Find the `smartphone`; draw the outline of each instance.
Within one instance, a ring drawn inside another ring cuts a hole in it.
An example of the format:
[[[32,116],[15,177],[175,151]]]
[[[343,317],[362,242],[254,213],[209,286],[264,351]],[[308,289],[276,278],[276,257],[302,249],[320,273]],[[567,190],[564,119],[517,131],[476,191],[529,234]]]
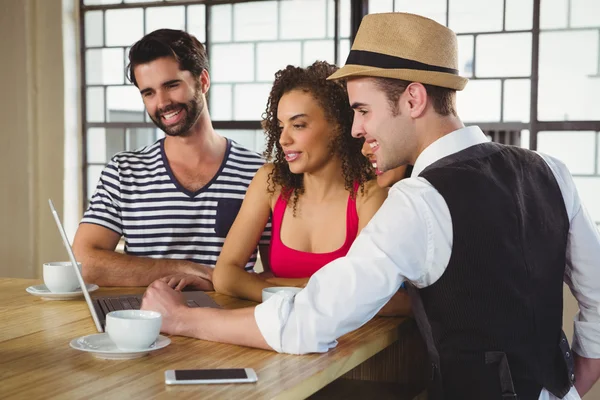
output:
[[[257,376],[254,370],[250,368],[239,368],[237,369],[206,369],[184,370],[169,370],[165,371],[165,383],[170,385],[177,384],[214,384],[237,383],[248,383],[257,382]]]

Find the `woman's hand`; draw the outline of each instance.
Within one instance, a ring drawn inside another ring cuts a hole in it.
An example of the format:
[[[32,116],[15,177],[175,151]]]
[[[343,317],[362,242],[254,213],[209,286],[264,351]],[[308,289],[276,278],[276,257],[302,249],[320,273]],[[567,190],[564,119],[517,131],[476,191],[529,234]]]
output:
[[[186,274],[175,274],[158,279],[160,281],[165,283],[172,288],[178,291],[182,291],[184,288],[189,287],[197,290],[208,291],[213,291],[214,289],[212,284],[209,280],[202,278],[198,276]]]

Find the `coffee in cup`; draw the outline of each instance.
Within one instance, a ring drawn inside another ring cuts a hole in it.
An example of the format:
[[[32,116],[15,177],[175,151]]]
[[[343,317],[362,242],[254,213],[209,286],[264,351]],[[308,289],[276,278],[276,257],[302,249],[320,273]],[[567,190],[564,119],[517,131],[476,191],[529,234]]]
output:
[[[106,316],[106,331],[111,339],[120,350],[127,351],[135,351],[147,349],[156,341],[159,335],[162,323],[162,317],[160,313],[154,311],[144,310],[122,310],[109,312]]]
[[[70,293],[80,288],[80,283],[72,263],[69,260],[64,262],[51,262],[43,264],[43,279],[48,290],[54,293]],[[81,271],[81,263],[77,263],[80,273]]]

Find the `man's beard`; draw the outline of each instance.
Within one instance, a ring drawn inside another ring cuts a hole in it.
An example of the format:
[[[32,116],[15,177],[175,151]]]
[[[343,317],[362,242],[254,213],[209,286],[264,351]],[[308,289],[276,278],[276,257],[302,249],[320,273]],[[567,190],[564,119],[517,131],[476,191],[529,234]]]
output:
[[[154,116],[148,114],[157,127],[164,131],[167,136],[188,136],[192,128],[198,119],[204,107],[204,103],[201,92],[199,87],[197,86],[195,96],[189,102],[185,103],[172,104],[162,109],[157,110]],[[176,110],[180,110],[180,112],[185,112],[185,118],[174,125],[166,126],[162,120],[162,115]]]

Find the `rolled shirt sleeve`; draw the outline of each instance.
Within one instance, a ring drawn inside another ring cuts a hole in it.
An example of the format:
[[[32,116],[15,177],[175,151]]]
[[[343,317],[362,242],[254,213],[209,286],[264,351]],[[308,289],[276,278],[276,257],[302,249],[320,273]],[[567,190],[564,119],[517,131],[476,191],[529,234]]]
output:
[[[586,358],[600,358],[600,233],[596,225],[582,204],[576,187],[572,177],[566,166],[561,161],[544,154],[540,154],[550,167],[556,178],[562,193],[570,223],[566,256],[567,262],[564,279],[577,301],[579,310],[574,319],[574,333],[572,343],[573,351]]]

